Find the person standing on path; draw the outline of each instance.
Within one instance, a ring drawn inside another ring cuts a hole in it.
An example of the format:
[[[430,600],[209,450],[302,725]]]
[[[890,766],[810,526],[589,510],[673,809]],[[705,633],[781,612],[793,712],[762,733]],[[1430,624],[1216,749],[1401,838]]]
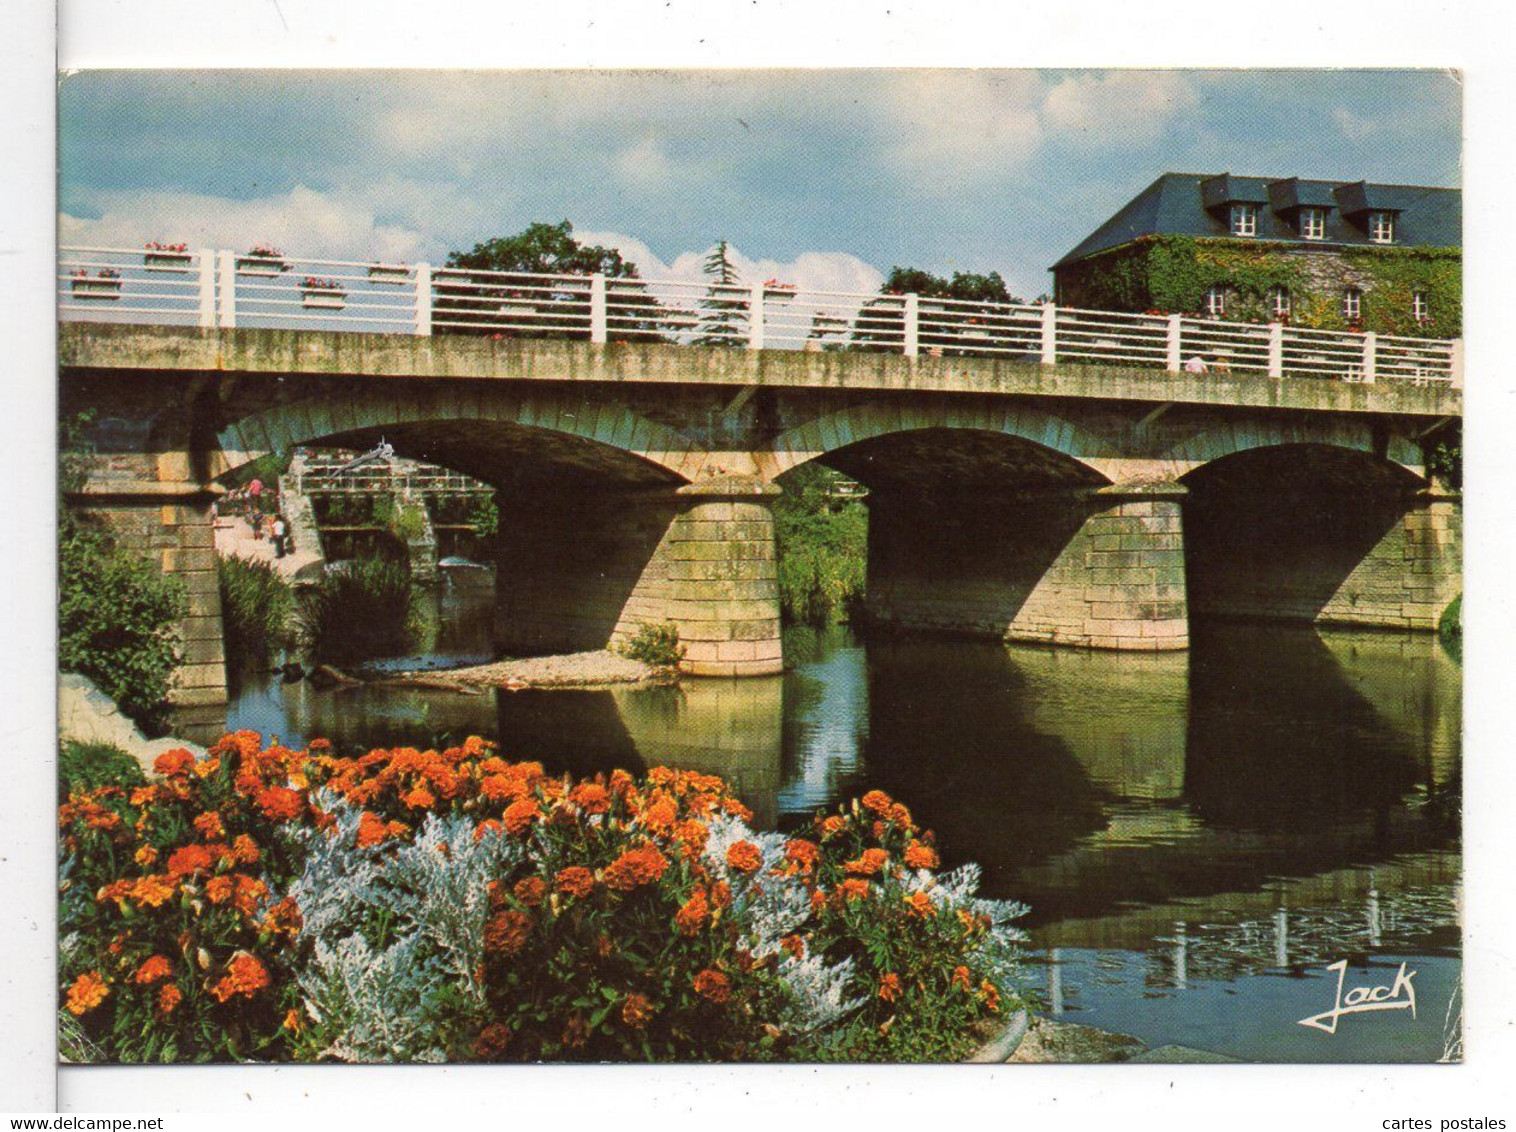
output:
[[[260,479],[254,478],[248,485],[247,489],[249,498],[248,509],[249,522],[254,524],[256,531],[256,517],[260,510],[261,497],[263,490],[263,485]]]
[[[276,514],[273,519],[271,529],[274,553],[275,559],[282,559],[288,552],[287,542],[288,534],[287,524],[281,514]]]

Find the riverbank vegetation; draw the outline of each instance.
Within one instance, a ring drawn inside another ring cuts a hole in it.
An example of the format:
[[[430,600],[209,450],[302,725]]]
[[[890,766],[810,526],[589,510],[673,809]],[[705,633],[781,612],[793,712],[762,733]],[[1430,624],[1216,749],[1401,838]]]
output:
[[[814,463],[800,466],[782,479],[784,494],[777,498],[773,510],[777,548],[781,615],[786,623],[820,626],[849,619],[861,605],[865,587],[868,515],[861,500],[839,496],[839,486],[847,482],[841,474]]]
[[[110,785],[71,795],[61,808],[60,1008],[67,1057],[128,1062],[215,1061],[930,1060],[962,1058],[1015,1007],[1019,905],[977,899],[977,868],[940,871],[937,847],[904,805],[875,790],[789,836],[752,830],[751,814],[721,778],[657,767],[638,778],[620,771],[577,781],[503,759],[479,738],[445,750],[377,750],[343,758],[322,741],[292,751],[245,732],[223,738],[200,759],[181,749],[159,757],[151,786]]]
[[[279,650],[292,646],[298,638],[296,603],[293,589],[272,563],[232,556],[218,558],[218,576],[221,598],[226,660],[233,665],[266,665]]]
[[[420,633],[420,604],[407,565],[389,560],[365,558],[352,560],[328,569],[320,581],[301,596],[299,612],[315,661],[337,663],[401,653],[412,646]]]
[[[680,643],[677,625],[671,623],[644,623],[637,632],[620,650],[627,658],[657,667],[676,667],[685,655],[685,647]]]
[[[59,744],[58,787],[60,800],[75,791],[89,791],[108,786],[135,788],[146,784],[146,778],[141,767],[131,755],[112,744],[65,739]]]
[[[1438,630],[1440,639],[1455,658],[1461,660],[1462,656],[1462,626],[1461,607],[1462,595],[1460,594],[1444,610],[1439,620]]]

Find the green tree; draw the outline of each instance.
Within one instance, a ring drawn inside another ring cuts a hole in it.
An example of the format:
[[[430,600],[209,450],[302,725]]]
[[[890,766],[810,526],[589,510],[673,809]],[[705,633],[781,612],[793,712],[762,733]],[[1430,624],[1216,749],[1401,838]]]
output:
[[[736,290],[740,285],[740,275],[731,260],[729,246],[723,238],[710,253],[703,264],[703,273],[711,281],[705,296],[700,302],[700,315],[694,344],[712,346],[733,346],[745,343],[748,329],[747,295]]]
[[[1012,327],[1009,306],[1022,304],[1025,300],[1011,295],[999,272],[986,274],[955,272],[950,279],[921,269],[896,266],[880,288],[881,298],[865,302],[853,326],[852,343],[859,348],[884,352],[900,352],[904,334],[904,309],[899,297],[910,293],[920,297],[918,347],[923,352],[952,356],[963,354],[981,338],[993,334],[1001,337]],[[974,303],[976,307],[958,306],[957,303]]]
[[[640,281],[638,270],[615,249],[584,244],[573,237],[573,225],[565,219],[556,225],[536,221],[517,235],[488,239],[468,251],[453,251],[437,274],[433,329],[438,333],[565,338],[588,338],[591,319],[588,276],[599,274],[610,280]],[[661,307],[641,284],[622,284],[609,287],[609,336],[611,340],[659,340]],[[537,275],[574,276],[583,279],[551,281],[528,278]]]

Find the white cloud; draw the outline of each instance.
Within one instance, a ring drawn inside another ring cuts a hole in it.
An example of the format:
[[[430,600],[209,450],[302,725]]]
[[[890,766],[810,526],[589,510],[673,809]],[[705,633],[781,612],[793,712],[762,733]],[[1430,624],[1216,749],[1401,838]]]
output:
[[[94,199],[102,214],[97,219],[64,214],[60,218],[60,240],[65,244],[136,248],[148,241],[187,242],[196,247],[243,250],[258,242],[270,243],[293,256],[371,261],[410,261],[436,254],[439,246],[418,228],[378,221],[374,206],[353,195],[321,192],[298,186],[286,195],[240,200],[180,192],[130,192],[98,194]]]
[[[883,272],[857,257],[845,252],[807,251],[790,260],[752,259],[729,245],[729,256],[743,282],[754,283],[771,279],[794,284],[802,291],[869,293],[876,291],[884,280]],[[715,246],[699,251],[684,251],[666,264],[643,241],[620,233],[576,231],[575,236],[583,243],[613,248],[637,266],[644,279],[696,283],[704,283],[703,264]]]
[[[909,72],[890,76],[881,105],[886,161],[913,174],[915,188],[927,191],[957,189],[964,180],[974,180],[1014,171],[1035,157],[1044,137],[1037,111],[1043,83],[1034,72],[995,72],[954,70]]]
[[[1104,145],[1128,146],[1150,143],[1160,136],[1170,120],[1196,107],[1199,93],[1185,76],[1176,72],[1114,71],[1101,75],[1080,74],[1064,78],[1048,90],[1041,106],[1042,121],[1050,133],[1078,133]]]
[[[1338,107],[1332,111],[1332,120],[1344,136],[1353,141],[1360,141],[1377,131],[1379,125],[1372,120],[1361,116],[1343,107]]]
[[[619,180],[631,187],[642,189],[656,188],[669,184],[674,178],[674,168],[666,152],[657,139],[649,136],[619,153],[614,160]]]

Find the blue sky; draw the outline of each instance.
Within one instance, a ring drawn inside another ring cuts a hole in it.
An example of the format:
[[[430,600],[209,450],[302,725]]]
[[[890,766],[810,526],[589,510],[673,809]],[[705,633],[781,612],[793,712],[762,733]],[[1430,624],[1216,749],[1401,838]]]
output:
[[[1460,185],[1460,87],[1455,77],[1439,71],[853,71],[692,72],[89,72],[65,77],[59,92],[61,233],[65,242],[135,247],[152,238],[237,249],[265,239],[298,256],[440,261],[448,251],[543,220],[571,219],[580,234],[621,247],[651,276],[695,277],[702,253],[721,237],[738,250],[740,267],[813,287],[868,291],[896,263],[940,272],[997,270],[1025,297],[1048,289],[1047,267],[1160,173],[1169,170]]]

